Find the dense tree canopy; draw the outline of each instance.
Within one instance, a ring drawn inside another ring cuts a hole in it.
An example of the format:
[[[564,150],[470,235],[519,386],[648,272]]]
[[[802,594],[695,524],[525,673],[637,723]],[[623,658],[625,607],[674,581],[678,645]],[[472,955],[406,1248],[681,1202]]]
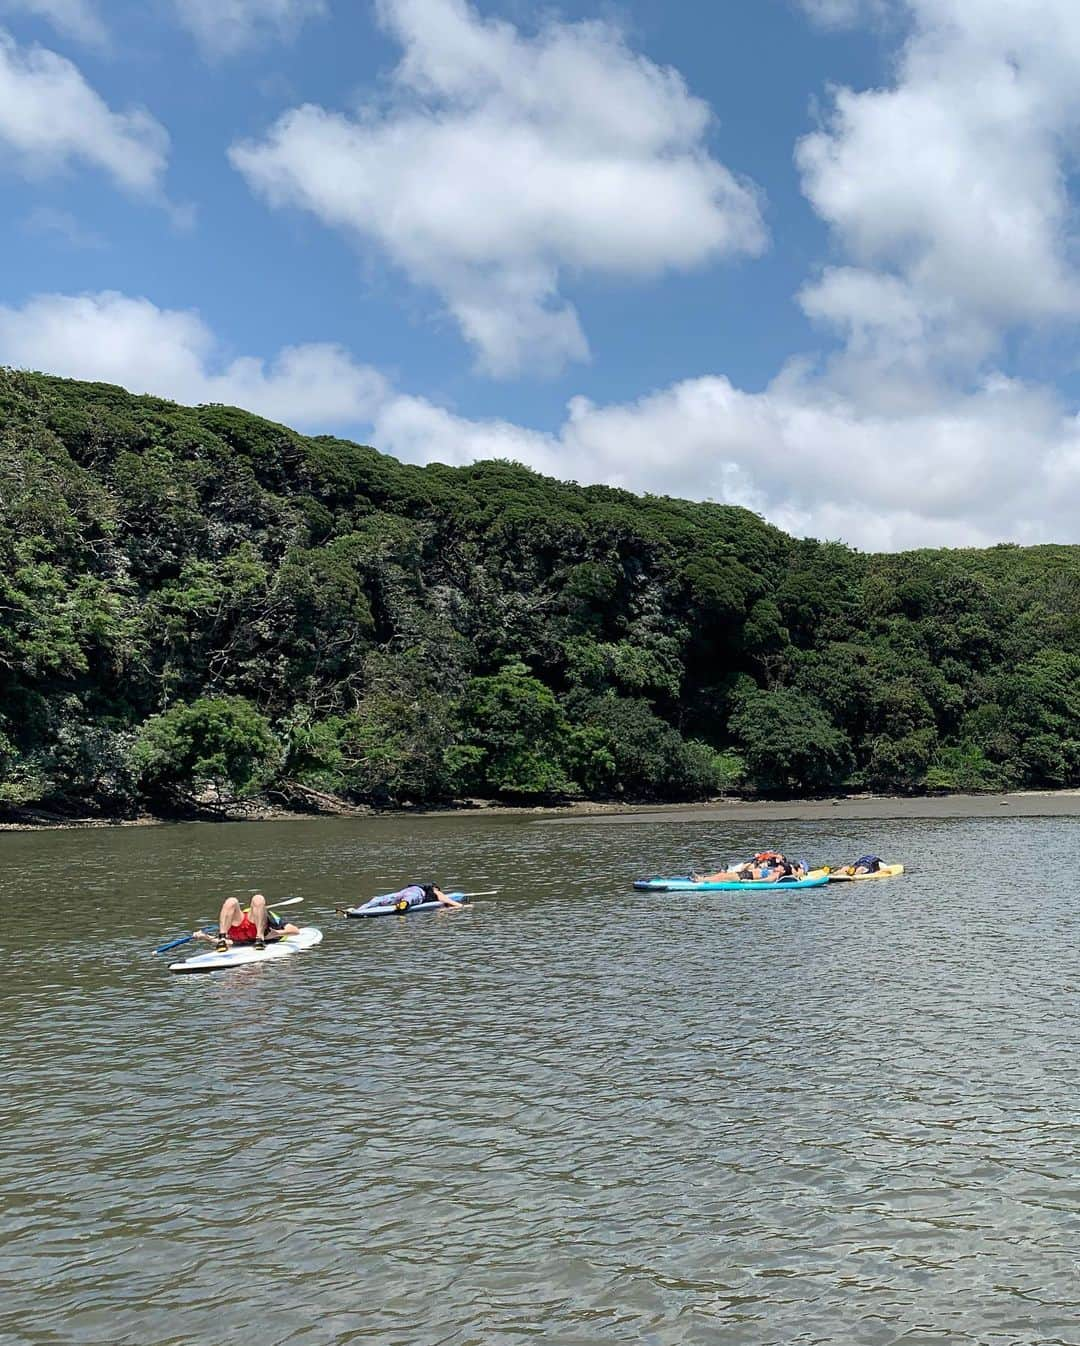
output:
[[[294,786],[384,805],[480,795],[527,802],[584,795],[687,799],[740,787],[781,793],[847,788],[920,790],[1080,784],[1080,549],[1040,546],[862,556],[838,543],[791,539],[746,510],[555,482],[509,462],[418,469],[345,440],[307,437],[230,407],[187,408],[110,387],[0,370],[0,804],[59,802],[114,811],[230,800],[270,786]]]

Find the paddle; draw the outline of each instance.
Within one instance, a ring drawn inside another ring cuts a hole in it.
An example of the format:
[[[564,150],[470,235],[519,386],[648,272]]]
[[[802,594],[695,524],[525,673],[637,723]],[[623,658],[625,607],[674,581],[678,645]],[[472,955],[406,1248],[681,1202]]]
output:
[[[159,954],[180,946],[195,939],[194,933],[170,941],[155,949],[153,954]],[[297,904],[303,901],[302,897],[297,896],[284,899],[275,903],[272,908],[268,906],[268,911]],[[218,926],[201,926],[202,933],[212,934],[217,933]]]
[[[185,936],[177,938],[158,947],[154,950],[154,954],[159,954],[170,950],[192,941],[195,937],[194,933]],[[205,926],[201,928],[204,933],[211,934],[217,932],[217,925],[213,926]]]

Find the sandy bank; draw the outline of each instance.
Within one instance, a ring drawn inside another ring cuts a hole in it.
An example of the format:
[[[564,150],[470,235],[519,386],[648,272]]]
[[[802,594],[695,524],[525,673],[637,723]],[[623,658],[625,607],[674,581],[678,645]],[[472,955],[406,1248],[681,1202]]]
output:
[[[586,821],[594,823],[649,822],[797,820],[864,820],[1018,817],[1080,817],[1080,790],[1021,792],[998,795],[956,795],[912,798],[908,797],[858,796],[816,800],[752,801],[734,800],[688,805],[628,808],[585,816],[574,814],[545,818],[542,822],[565,824]]]

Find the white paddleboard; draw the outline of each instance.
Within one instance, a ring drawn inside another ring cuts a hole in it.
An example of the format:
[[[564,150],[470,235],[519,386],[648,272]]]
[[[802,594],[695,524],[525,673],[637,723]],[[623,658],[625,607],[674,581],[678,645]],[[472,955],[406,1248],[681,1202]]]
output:
[[[219,971],[251,964],[277,960],[316,945],[323,940],[323,932],[315,927],[302,927],[296,935],[287,935],[259,950],[252,945],[235,946],[222,953],[212,951],[171,964],[168,971],[176,973],[195,973]]]

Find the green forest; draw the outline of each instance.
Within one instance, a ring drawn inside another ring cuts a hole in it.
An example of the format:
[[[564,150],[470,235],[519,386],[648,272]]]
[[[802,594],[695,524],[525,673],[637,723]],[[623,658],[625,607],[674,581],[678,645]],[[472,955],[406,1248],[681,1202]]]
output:
[[[1057,545],[865,555],[836,542],[793,539],[744,509],[563,483],[502,460],[461,468],[408,466],[371,448],[327,436],[307,437],[227,405],[187,408],[106,385],[0,370],[0,807],[40,806],[108,815],[218,808],[258,795],[298,808],[328,796],[384,808],[481,798],[528,804],[572,799],[689,800],[729,793],[788,795],[858,790],[908,792],[1080,785],[1080,549]]]

